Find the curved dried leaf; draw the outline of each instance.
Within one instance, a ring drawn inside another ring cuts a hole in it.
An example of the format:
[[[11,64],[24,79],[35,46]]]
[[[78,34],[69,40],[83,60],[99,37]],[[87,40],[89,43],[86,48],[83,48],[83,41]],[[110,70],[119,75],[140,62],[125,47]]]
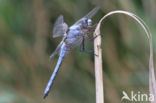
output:
[[[116,10],[118,11],[113,11],[108,13],[104,16],[103,17],[99,22],[97,25],[96,30],[95,28],[94,36],[96,35],[100,35],[100,27],[103,20],[105,19],[109,16],[113,15],[114,14],[124,14],[129,16],[136,20],[142,27],[146,33],[147,36],[149,40],[150,51],[149,64],[149,86],[150,94],[153,94],[154,98],[156,98],[156,86],[155,75],[154,71],[153,56],[153,51],[152,40],[152,36],[148,28],[143,20],[134,14],[126,11]],[[99,42],[97,41],[101,39],[95,39],[95,41],[93,41],[95,42],[93,43]],[[153,100],[155,101],[151,101],[151,103],[156,103],[156,99]],[[96,48],[97,49],[95,45],[95,44],[94,45],[95,52],[96,50],[97,52]],[[100,43],[99,45],[101,45]]]

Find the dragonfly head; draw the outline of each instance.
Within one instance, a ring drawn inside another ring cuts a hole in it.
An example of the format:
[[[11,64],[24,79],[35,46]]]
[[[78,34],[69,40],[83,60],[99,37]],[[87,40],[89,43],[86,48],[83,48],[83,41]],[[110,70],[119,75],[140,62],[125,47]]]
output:
[[[92,20],[90,19],[84,18],[82,21],[82,27],[83,29],[87,29],[87,27],[92,25]]]

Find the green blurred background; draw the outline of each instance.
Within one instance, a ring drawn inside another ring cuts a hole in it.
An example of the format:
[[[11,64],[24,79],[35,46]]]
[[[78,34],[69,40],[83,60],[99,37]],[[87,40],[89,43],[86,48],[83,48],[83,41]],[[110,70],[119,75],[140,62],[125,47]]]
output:
[[[115,10],[125,10],[134,13],[143,19],[149,27],[153,35],[154,55],[156,55],[156,34],[155,36],[156,28],[156,1],[154,0],[0,0],[0,103],[95,103],[95,91],[94,66],[94,59],[93,55],[79,52],[79,47],[73,50],[73,52],[68,55],[61,67],[51,91],[48,97],[43,101],[43,92],[54,68],[57,61],[57,56],[50,63],[48,60],[50,55],[55,49],[62,38],[52,38],[52,31],[53,25],[56,19],[60,14],[64,15],[65,22],[69,25],[71,25],[77,20],[82,17],[97,5],[102,7],[93,19],[93,23],[97,23],[100,19],[100,18],[110,11]],[[122,91],[125,91],[130,94],[130,91],[145,93],[148,93],[148,65],[149,51],[148,40],[143,30],[137,22],[124,15],[115,15],[106,19],[102,25],[101,32],[102,36],[103,64],[104,94],[106,103],[121,103]],[[86,42],[86,49],[93,49],[93,42]]]

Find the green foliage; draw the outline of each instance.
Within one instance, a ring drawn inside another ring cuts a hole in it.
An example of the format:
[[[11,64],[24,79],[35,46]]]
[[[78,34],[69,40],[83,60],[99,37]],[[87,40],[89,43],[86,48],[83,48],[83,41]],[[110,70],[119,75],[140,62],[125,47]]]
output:
[[[46,100],[42,100],[44,89],[49,79],[57,61],[57,57],[50,62],[48,60],[50,55],[55,49],[61,39],[61,38],[52,39],[52,31],[53,25],[57,17],[61,14],[63,14],[67,24],[72,25],[77,20],[82,17],[93,8],[97,5],[101,5],[101,9],[93,19],[94,23],[98,22],[101,17],[106,13],[113,10],[118,9],[126,10],[134,13],[141,17],[147,23],[153,35],[156,31],[155,29],[156,25],[156,15],[155,11],[156,5],[145,0],[132,1],[116,0],[65,0],[0,0],[0,103],[40,103],[44,102],[49,103],[95,103],[95,90],[93,55],[81,53],[77,48],[67,56],[55,80],[55,82],[49,95]],[[143,92],[148,92],[148,58],[149,54],[146,37],[141,35],[143,31],[139,25],[128,17],[122,15],[110,18],[102,25],[103,30],[102,33],[103,42],[102,46],[103,50],[103,63],[104,77],[105,97],[105,101],[108,103],[120,103],[121,95],[122,91],[139,90]],[[87,48],[92,49],[93,42],[87,42]],[[154,34],[153,37],[154,47],[156,42],[156,37]]]

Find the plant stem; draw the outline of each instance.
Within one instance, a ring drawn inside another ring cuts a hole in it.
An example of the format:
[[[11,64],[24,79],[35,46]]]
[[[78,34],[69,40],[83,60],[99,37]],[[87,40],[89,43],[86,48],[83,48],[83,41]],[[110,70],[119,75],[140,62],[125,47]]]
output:
[[[102,73],[103,75],[102,66],[102,57],[101,42],[101,36],[97,36],[95,40],[94,41],[94,46],[95,58],[94,56],[95,60],[95,75],[96,89],[96,103],[104,103],[104,99],[102,98],[104,98],[103,89],[103,77]],[[94,35],[95,37],[96,32]]]

